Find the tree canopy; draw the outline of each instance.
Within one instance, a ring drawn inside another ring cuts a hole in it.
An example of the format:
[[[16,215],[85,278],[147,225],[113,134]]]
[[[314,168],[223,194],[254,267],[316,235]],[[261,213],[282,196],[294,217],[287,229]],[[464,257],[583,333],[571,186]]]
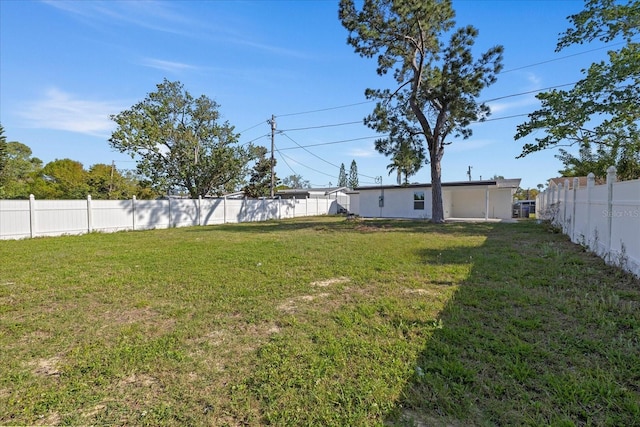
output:
[[[347,185],[349,188],[353,189],[359,186],[359,180],[357,164],[355,160],[352,160],[350,167],[350,170],[348,180],[348,185]]]
[[[267,149],[264,147],[253,147],[253,157],[257,159],[250,173],[250,178],[248,183],[243,189],[245,196],[254,198],[269,197],[271,192],[271,159],[267,157]],[[274,176],[274,181],[277,186],[278,179]],[[274,160],[274,167],[275,165],[275,158]]]
[[[344,163],[341,163],[338,180],[338,187],[347,187],[348,183],[346,169]]]
[[[366,98],[378,100],[375,109],[365,120],[366,125],[379,132],[387,134],[391,140],[407,140],[426,143],[431,169],[432,197],[432,222],[444,222],[441,180],[441,159],[451,136],[469,137],[472,131],[468,127],[472,122],[484,119],[489,113],[489,106],[476,100],[483,88],[495,82],[497,73],[502,69],[502,46],[491,48],[474,60],[472,49],[478,32],[472,25],[454,29],[454,11],[449,0],[365,0],[361,10],[357,10],[353,0],[340,0],[339,16],[342,24],[349,32],[347,41],[359,55],[369,58],[377,57],[377,73],[382,76],[392,70],[397,85],[393,90],[366,89]],[[442,40],[450,35],[447,44]]]
[[[110,117],[118,124],[109,141],[112,147],[137,159],[138,174],[148,178],[153,188],[167,192],[175,189],[187,191],[192,198],[213,194],[217,195],[236,190],[241,184],[247,172],[249,162],[254,154],[250,146],[239,146],[238,135],[229,123],[220,121],[219,105],[205,95],[195,98],[179,83],[166,80],[157,85],[157,91],[148,94],[146,98],[129,109]]]
[[[310,181],[306,180],[300,175],[293,174],[282,179],[282,185],[285,188],[296,189],[300,189],[311,188]]]
[[[579,149],[579,158],[565,150],[559,156],[569,170],[585,160],[598,158],[611,162],[618,167],[618,174],[621,178],[631,179],[640,177],[640,44],[632,39],[640,33],[640,3],[633,0],[623,3],[613,0],[587,0],[583,12],[567,17],[573,26],[560,36],[556,51],[560,51],[570,45],[588,43],[597,40],[614,46],[623,45],[618,49],[608,50],[608,60],[595,63],[583,71],[584,77],[569,90],[554,90],[538,94],[537,98],[541,101],[541,108],[530,114],[528,121],[518,126],[515,138],[521,139],[540,130],[544,130],[544,135],[524,144],[519,158],[541,150],[564,145],[577,145]]]

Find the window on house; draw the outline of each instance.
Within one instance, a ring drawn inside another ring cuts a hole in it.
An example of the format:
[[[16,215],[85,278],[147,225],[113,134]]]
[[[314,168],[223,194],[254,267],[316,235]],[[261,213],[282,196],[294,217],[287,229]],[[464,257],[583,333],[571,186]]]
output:
[[[414,192],[414,210],[424,210],[424,200],[425,200],[424,196],[424,192]]]

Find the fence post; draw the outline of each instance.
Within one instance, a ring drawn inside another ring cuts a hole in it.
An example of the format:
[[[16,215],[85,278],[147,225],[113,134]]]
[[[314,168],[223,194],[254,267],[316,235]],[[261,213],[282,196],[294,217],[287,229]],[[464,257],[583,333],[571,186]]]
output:
[[[610,166],[607,170],[607,176],[606,180],[607,188],[607,243],[606,249],[607,251],[606,258],[610,263],[611,261],[612,228],[613,210],[613,190],[614,184],[617,179],[615,166]]]
[[[280,220],[282,219],[281,212],[281,196],[278,196],[278,220]]]
[[[564,192],[563,196],[564,200],[563,213],[563,226],[562,226],[564,234],[569,234],[569,232],[567,222],[567,207],[569,196],[569,185],[570,181],[567,179],[565,179],[564,184]]]
[[[576,214],[577,210],[576,203],[577,205],[577,192],[579,185],[579,178],[575,177],[574,176],[573,183],[573,208],[572,212],[571,235],[571,241],[575,243]]]
[[[30,234],[31,238],[35,237],[36,235],[36,227],[35,206],[35,196],[31,193],[29,197],[30,220]]]
[[[227,211],[226,206],[227,196],[223,196],[223,224],[226,224],[226,213]]]
[[[93,229],[92,224],[92,200],[91,195],[87,195],[87,215],[88,225],[87,227],[88,233],[91,233]]]
[[[137,230],[136,229],[136,197],[134,194],[132,197],[132,223],[133,231]]]
[[[592,198],[592,190],[595,185],[595,176],[592,172],[587,175],[587,195],[586,199],[587,209],[587,227],[586,229],[588,234],[586,243],[588,247],[593,249],[592,244],[592,237],[593,235],[591,222]]]
[[[200,194],[198,197],[198,203],[197,220],[198,226],[202,226],[202,217],[201,212],[202,206],[201,208],[202,202],[202,197]]]
[[[308,215],[309,196],[305,196],[305,217],[309,216]]]
[[[268,220],[269,219],[267,214],[266,203],[266,197],[262,197],[262,210],[261,217],[265,218],[264,219],[264,220]]]
[[[169,219],[168,228],[171,228],[172,226],[172,220],[171,203],[171,198],[169,194],[168,196],[168,215]]]
[[[296,199],[294,195],[292,199],[293,201],[293,218],[296,218]]]

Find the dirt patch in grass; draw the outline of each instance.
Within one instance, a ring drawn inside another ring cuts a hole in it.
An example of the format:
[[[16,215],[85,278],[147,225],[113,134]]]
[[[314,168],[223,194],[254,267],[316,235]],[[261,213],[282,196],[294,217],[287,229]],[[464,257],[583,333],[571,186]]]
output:
[[[347,283],[351,280],[350,279],[346,277],[335,277],[337,278],[326,279],[328,280],[317,281],[310,283],[311,288],[312,287],[327,287],[336,284],[340,284]]]
[[[28,364],[33,368],[33,373],[39,376],[44,376],[48,377],[55,376],[59,376],[61,373],[59,368],[61,362],[61,358],[55,355],[54,357],[35,360]]]
[[[93,321],[102,325],[100,329],[102,333],[109,334],[109,331],[117,330],[121,327],[135,324],[141,328],[148,337],[156,337],[171,332],[175,326],[176,320],[163,316],[156,311],[147,307],[142,308],[130,308],[112,309],[104,311],[97,309],[93,311],[95,314]]]
[[[278,309],[283,312],[291,314],[297,312],[305,303],[309,303],[319,299],[327,298],[331,295],[327,293],[322,293],[314,295],[305,295],[299,296],[289,299],[283,303],[278,306]]]

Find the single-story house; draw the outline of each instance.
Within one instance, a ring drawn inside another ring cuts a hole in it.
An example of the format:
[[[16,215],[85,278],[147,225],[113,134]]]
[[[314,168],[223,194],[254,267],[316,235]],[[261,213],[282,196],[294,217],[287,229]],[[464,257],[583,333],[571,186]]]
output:
[[[316,198],[334,198],[338,196],[344,196],[348,190],[346,187],[332,187],[328,188],[312,188],[290,189],[283,189],[275,191],[275,197],[280,197],[283,199],[297,198],[295,199]]]
[[[443,205],[445,219],[510,219],[512,215],[512,209],[513,197],[520,184],[521,179],[498,179],[494,180],[466,181],[442,183]],[[350,194],[351,212],[364,217],[393,218],[421,218],[430,219],[432,215],[431,194],[431,184],[408,184],[410,185],[374,186],[359,187],[355,189],[356,194]]]
[[[349,190],[345,187],[333,187],[329,188],[314,188],[292,189],[282,189],[275,192],[275,197],[283,199],[295,199],[299,201],[304,199],[311,200],[326,200],[330,205],[328,212],[331,214],[337,214],[346,213],[351,210]]]

